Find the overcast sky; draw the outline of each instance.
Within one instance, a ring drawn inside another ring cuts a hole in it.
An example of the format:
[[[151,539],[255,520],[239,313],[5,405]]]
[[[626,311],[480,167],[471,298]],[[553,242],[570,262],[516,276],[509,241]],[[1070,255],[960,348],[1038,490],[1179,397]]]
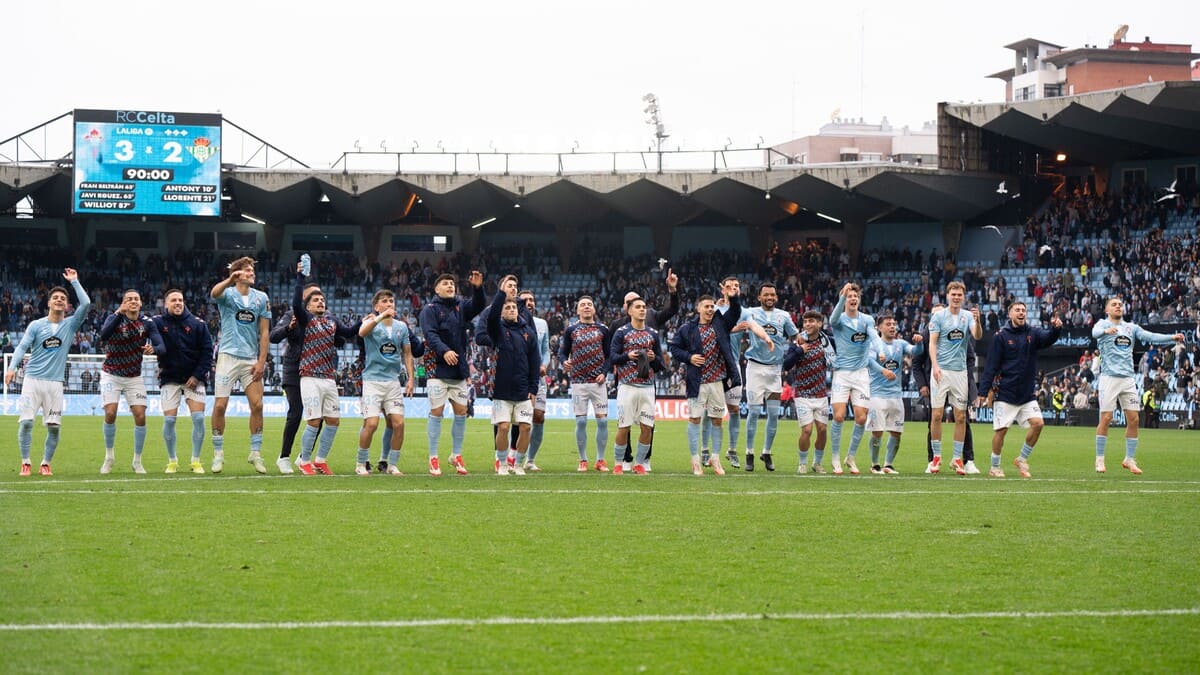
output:
[[[1200,44],[1200,2],[1079,2],[1020,3],[840,1],[819,3],[744,1],[719,3],[613,0],[601,3],[514,0],[510,2],[273,2],[212,0],[202,3],[20,0],[3,8],[8,83],[0,96],[0,139],[74,108],[137,109],[183,112],[218,112],[316,168],[326,167],[357,140],[364,149],[436,148],[439,141],[446,150],[567,151],[577,142],[581,151],[636,150],[654,142],[641,97],[651,91],[659,98],[669,148],[704,149],[772,144],[813,133],[834,114],[916,127],[935,118],[937,101],[1002,100],[1003,83],[983,76],[1012,66],[1012,53],[1002,46],[1028,36],[1071,47],[1108,43],[1118,24],[1130,24],[1129,40]],[[226,138],[225,161],[238,161],[235,139]]]

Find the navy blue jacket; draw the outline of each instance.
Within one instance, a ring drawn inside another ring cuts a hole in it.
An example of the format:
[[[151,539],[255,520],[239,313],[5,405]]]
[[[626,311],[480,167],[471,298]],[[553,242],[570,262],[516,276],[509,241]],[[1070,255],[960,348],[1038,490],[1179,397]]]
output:
[[[1021,405],[1035,399],[1035,392],[1038,350],[1052,346],[1060,336],[1061,330],[1057,328],[1033,328],[1027,323],[1018,328],[1009,321],[995,334],[988,352],[986,364],[980,382],[981,390],[996,389],[995,400],[1015,405]]]
[[[475,289],[470,300],[457,297],[446,299],[436,297],[422,309],[419,320],[427,350],[433,350],[436,360],[436,366],[433,373],[428,373],[427,377],[446,380],[467,380],[470,376],[468,347],[470,323],[486,306],[486,300],[481,287]],[[445,362],[444,354],[449,351],[455,351],[458,357],[457,365],[452,366]]]
[[[541,361],[536,329],[518,316],[516,323],[501,319],[501,311],[508,295],[503,291],[499,291],[486,315],[487,335],[496,351],[496,371],[493,383],[493,399],[504,401],[523,401],[538,393]]]
[[[691,363],[690,359],[692,355],[702,354],[702,344],[699,325],[699,317],[697,316],[684,323],[669,342],[670,351],[676,361],[685,365],[686,394],[688,398],[696,398],[699,394],[701,383],[702,368]],[[733,355],[730,343],[730,332],[740,319],[742,309],[738,297],[733,297],[730,302],[730,308],[724,313],[716,312],[711,323],[715,331],[718,346],[725,363],[726,376],[725,389],[741,386],[741,381],[738,361]]]
[[[160,384],[185,384],[191,376],[206,384],[213,362],[213,339],[206,323],[196,317],[185,307],[183,313],[177,317],[167,313],[156,316],[152,319],[166,347],[165,354],[158,358]]]

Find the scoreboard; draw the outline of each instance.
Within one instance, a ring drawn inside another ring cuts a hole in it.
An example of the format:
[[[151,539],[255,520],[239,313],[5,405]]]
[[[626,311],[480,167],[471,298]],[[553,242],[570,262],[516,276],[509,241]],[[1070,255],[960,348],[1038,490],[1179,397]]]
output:
[[[221,115],[127,110],[113,111],[76,109],[74,113],[74,166],[72,206],[73,213],[205,217],[215,217],[221,214]]]

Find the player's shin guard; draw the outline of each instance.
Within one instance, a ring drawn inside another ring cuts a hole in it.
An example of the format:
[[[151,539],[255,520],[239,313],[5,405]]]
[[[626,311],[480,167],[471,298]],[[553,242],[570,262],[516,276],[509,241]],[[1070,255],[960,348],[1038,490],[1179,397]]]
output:
[[[204,413],[201,411],[191,413],[192,429],[192,433],[191,437],[192,443],[192,457],[193,461],[198,460],[200,456],[205,435]]]
[[[432,458],[437,456],[443,418],[439,416],[430,416],[428,419],[427,429],[428,449],[428,456]]]
[[[689,421],[687,428],[687,435],[689,447],[689,451],[692,457],[698,457],[701,439],[701,428],[702,424]]]
[[[452,438],[452,456],[461,456],[465,435],[467,417],[464,415],[455,415],[452,424],[451,434]]]
[[[332,425],[325,425],[320,437],[319,448],[317,452],[317,461],[324,462],[330,453],[339,427]]]
[[[767,418],[765,438],[763,453],[770,454],[777,431],[782,407],[780,402],[776,400],[767,401]]]
[[[317,428],[311,425],[305,424],[304,430],[301,436],[301,447],[300,460],[306,463],[310,462],[317,439],[318,434]]]
[[[44,447],[43,464],[48,464],[52,461],[58,445],[61,428],[59,425],[47,425],[47,436]]]
[[[852,459],[856,454],[865,430],[864,426],[859,424],[857,422],[852,425],[852,431],[849,446],[847,452],[847,457]]]
[[[22,460],[22,463],[29,463],[31,451],[33,420],[20,420],[18,428],[18,440],[19,448]]]
[[[596,435],[597,453],[597,460],[604,459],[608,438],[608,420],[606,417],[596,419],[597,427]]]
[[[586,415],[581,417],[576,417],[575,430],[575,438],[580,461],[587,461],[587,437],[586,433],[587,419]]]
[[[177,461],[176,448],[176,429],[177,417],[172,416],[168,416],[163,418],[162,434],[169,461],[173,462]]]

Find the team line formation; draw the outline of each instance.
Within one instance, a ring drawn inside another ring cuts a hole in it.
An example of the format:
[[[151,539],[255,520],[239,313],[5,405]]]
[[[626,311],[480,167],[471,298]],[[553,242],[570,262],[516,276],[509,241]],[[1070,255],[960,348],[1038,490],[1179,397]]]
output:
[[[419,313],[421,340],[397,314],[392,291],[376,291],[371,312],[352,326],[328,312],[321,286],[310,282],[311,262],[306,254],[297,265],[291,308],[273,326],[268,295],[255,287],[255,261],[247,256],[229,263],[230,274],[210,289],[220,313],[211,415],[212,473],[223,471],[227,404],[237,382],[250,405],[248,463],[263,474],[263,375],[270,342],[285,342],[282,382],[289,406],[277,468],[282,474],[333,475],[329,460],[340,423],[339,395],[334,379],[340,342],[360,339],[364,362],[356,474],[396,474],[404,438],[404,402],[413,392],[414,357],[424,357],[429,365],[428,473],[440,477],[439,445],[447,402],[452,412],[450,469],[467,475],[462,453],[470,400],[469,341],[495,350],[492,422],[495,432],[494,472],[503,475],[540,471],[535,462],[542,438],[547,388],[543,365],[550,359],[547,322],[532,315],[533,295],[519,289],[516,275],[501,276],[494,299],[485,298],[482,273],[469,274],[469,295],[459,297],[456,277],[444,273],[434,281],[435,298]],[[772,451],[781,414],[782,373],[795,371],[799,473],[823,474],[827,448],[832,474],[860,474],[855,453],[869,431],[870,473],[892,474],[905,420],[899,373],[907,357],[931,403],[928,474],[942,471],[944,410],[952,409],[951,466],[958,475],[978,474],[969,446],[964,457],[970,391],[968,353],[983,334],[978,308],[964,309],[964,284],[955,280],[946,285],[946,307],[935,306],[926,334],[900,338],[892,315],[870,316],[860,310],[860,287],[847,282],[828,321],[819,311],[805,311],[798,328],[789,313],[778,308],[775,285],[760,283],[756,307],[742,307],[740,283],[732,276],[697,301],[695,316],[682,323],[669,342],[670,357],[684,364],[689,413],[687,436],[693,474],[724,474],[720,446],[727,412],[730,443],[724,459],[739,470],[740,404],[744,396],[752,412],[745,421],[744,470],[775,470]],[[612,445],[611,474],[649,473],[655,418],[654,374],[666,368],[658,329],[678,312],[677,277],[667,270],[671,305],[658,312],[634,291],[625,296],[625,316],[608,326],[598,322],[592,297],[577,299],[576,318],[560,338],[559,358],[570,375],[579,471],[608,472],[608,377],[617,381],[617,429]],[[100,474],[114,469],[117,409],[123,395],[134,418],[133,472],[143,473],[147,391],[141,372],[144,355],[157,355],[168,475],[178,471],[176,426],[181,402],[191,418],[191,472],[203,475],[206,397],[215,346],[207,325],[190,313],[181,290],[167,290],[161,316],[144,316],[139,292],[130,289],[100,331],[107,345],[101,375],[105,453]],[[33,423],[39,412],[47,433],[39,473],[49,477],[61,430],[67,350],[92,304],[74,269],[63,271],[79,302],[69,317],[67,288],[51,288],[47,315],[29,324],[3,377],[9,386],[23,367],[18,432],[22,476],[31,476]],[[1048,328],[1028,325],[1024,302],[1009,305],[1007,323],[992,337],[974,405],[994,407],[990,477],[1005,477],[1000,460],[1007,430],[1016,423],[1026,431],[1014,465],[1021,477],[1030,477],[1029,459],[1044,426],[1035,395],[1037,352],[1055,343],[1062,325],[1056,315]],[[1104,472],[1108,428],[1118,405],[1126,417],[1124,468],[1137,475],[1138,405],[1133,359],[1135,345],[1182,342],[1185,336],[1153,333],[1123,319],[1123,300],[1112,296],[1092,330],[1101,361],[1095,471]],[[382,454],[373,467],[368,453],[382,416],[385,422]],[[595,419],[595,461],[588,461],[588,415]],[[843,422],[853,421],[845,459],[841,457]],[[302,421],[301,450],[293,469],[290,453]],[[762,449],[756,449],[761,408],[766,410]]]

